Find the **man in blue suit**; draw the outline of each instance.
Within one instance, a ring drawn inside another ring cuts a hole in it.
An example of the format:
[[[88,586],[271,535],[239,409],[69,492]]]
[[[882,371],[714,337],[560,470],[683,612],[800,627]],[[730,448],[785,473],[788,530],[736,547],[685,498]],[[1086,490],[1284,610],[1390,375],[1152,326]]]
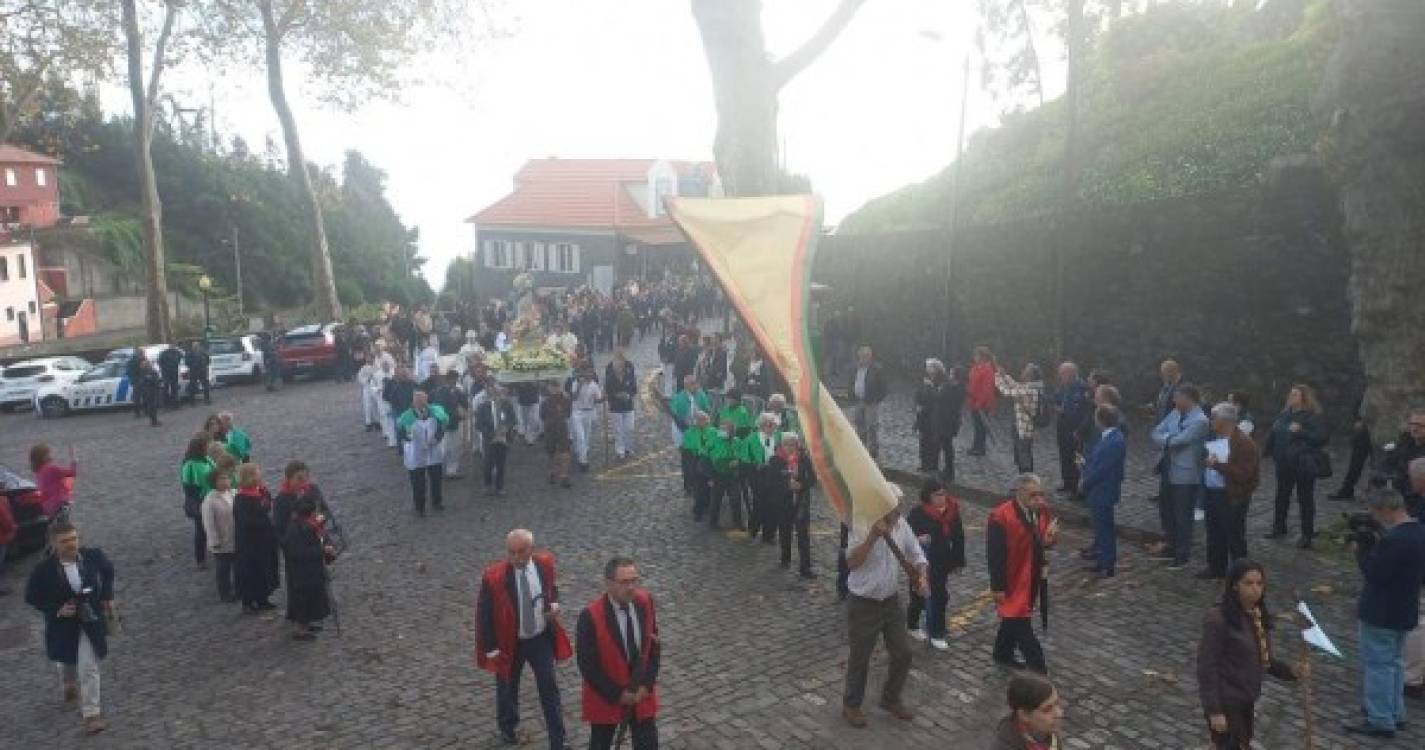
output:
[[[1121,497],[1121,486],[1125,475],[1126,445],[1120,428],[1121,415],[1116,407],[1107,404],[1097,407],[1094,421],[1102,434],[1085,461],[1081,479],[1081,486],[1091,513],[1096,557],[1092,570],[1105,578],[1115,575],[1116,554],[1115,508]]]

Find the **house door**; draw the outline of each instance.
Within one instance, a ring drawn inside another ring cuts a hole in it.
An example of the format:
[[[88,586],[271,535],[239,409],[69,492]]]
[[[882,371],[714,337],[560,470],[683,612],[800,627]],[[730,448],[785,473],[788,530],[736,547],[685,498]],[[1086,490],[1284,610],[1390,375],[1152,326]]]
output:
[[[614,283],[614,267],[610,265],[602,265],[593,267],[591,283],[594,288],[601,293],[607,295],[611,295]]]
[[[29,337],[27,313],[21,310],[17,315],[17,320],[19,333],[19,337],[22,343],[29,343]]]

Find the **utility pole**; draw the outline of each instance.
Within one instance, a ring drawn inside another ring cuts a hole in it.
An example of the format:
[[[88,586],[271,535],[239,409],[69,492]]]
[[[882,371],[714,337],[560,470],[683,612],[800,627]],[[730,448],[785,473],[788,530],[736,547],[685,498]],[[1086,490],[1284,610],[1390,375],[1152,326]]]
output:
[[[945,320],[942,343],[944,356],[958,362],[959,353],[955,351],[954,320],[954,308],[953,262],[958,228],[959,198],[962,175],[971,60],[970,52],[966,51],[962,72],[962,87],[958,127],[956,156],[952,174],[949,223],[945,256]]]
[[[236,288],[239,316],[243,315],[244,311],[243,292],[243,285],[239,241],[239,232],[235,223],[232,227],[232,235],[231,240],[233,251],[235,270]]]

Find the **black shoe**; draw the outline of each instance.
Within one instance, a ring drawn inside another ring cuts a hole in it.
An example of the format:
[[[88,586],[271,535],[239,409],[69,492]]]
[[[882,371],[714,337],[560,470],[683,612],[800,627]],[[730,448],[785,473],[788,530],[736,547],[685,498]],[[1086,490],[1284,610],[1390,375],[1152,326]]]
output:
[[[1405,697],[1418,700],[1422,700],[1425,699],[1425,682],[1420,685],[1406,685],[1404,688],[1404,693]]]
[[[1189,564],[1189,560],[1174,560],[1166,566],[1167,570],[1175,571],[1185,569]]]
[[[1275,529],[1262,537],[1265,539],[1273,540],[1287,536],[1287,533],[1285,529]]]
[[[1001,667],[1015,671],[1022,671],[1027,668],[1027,664],[1024,662],[1013,658],[1006,660],[995,658],[994,663]]]
[[[508,734],[501,732],[500,737],[502,742],[507,745],[520,745],[521,743],[520,738],[514,734]]]
[[[1195,578],[1202,580],[1216,580],[1225,578],[1225,574],[1219,574],[1209,569],[1205,569],[1195,574]]]
[[[1378,728],[1364,721],[1357,723],[1348,723],[1342,725],[1342,730],[1349,734],[1356,734],[1373,737],[1382,738],[1392,738],[1396,735],[1394,730]]]

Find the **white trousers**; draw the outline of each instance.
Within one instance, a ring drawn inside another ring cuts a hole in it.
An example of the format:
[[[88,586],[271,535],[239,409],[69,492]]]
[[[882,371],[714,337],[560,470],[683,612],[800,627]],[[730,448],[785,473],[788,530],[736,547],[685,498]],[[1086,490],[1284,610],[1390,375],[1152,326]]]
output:
[[[683,439],[683,431],[678,428],[677,423],[670,419],[670,428],[672,440],[674,448],[681,448]]]
[[[390,405],[386,401],[382,400],[379,405],[382,432],[388,444],[388,447],[396,447],[397,443],[395,424],[395,416],[392,414]]]
[[[539,414],[539,403],[532,404],[519,404],[517,410],[521,432],[526,441],[532,443],[543,431],[543,426]]]
[[[461,430],[446,430],[442,441],[444,457],[444,468],[446,477],[452,477],[459,474],[461,458],[464,451],[464,442],[462,438]]]
[[[100,666],[88,637],[81,630],[76,665],[56,663],[65,684],[77,683],[79,690],[81,714],[84,719],[101,715],[100,690]]]
[[[361,396],[363,420],[363,424],[368,425],[378,424],[381,419],[381,400],[380,393],[369,388],[361,387]]]
[[[1408,685],[1425,685],[1425,612],[1423,612],[1416,628],[1408,633],[1405,641],[1404,656],[1404,682]]]
[[[614,449],[617,456],[622,458],[633,452],[634,446],[633,438],[634,434],[634,411],[624,412],[610,412],[609,416],[614,434]]]
[[[588,465],[595,410],[589,409],[576,409],[571,419],[571,430],[573,446],[573,454],[575,462]]]

